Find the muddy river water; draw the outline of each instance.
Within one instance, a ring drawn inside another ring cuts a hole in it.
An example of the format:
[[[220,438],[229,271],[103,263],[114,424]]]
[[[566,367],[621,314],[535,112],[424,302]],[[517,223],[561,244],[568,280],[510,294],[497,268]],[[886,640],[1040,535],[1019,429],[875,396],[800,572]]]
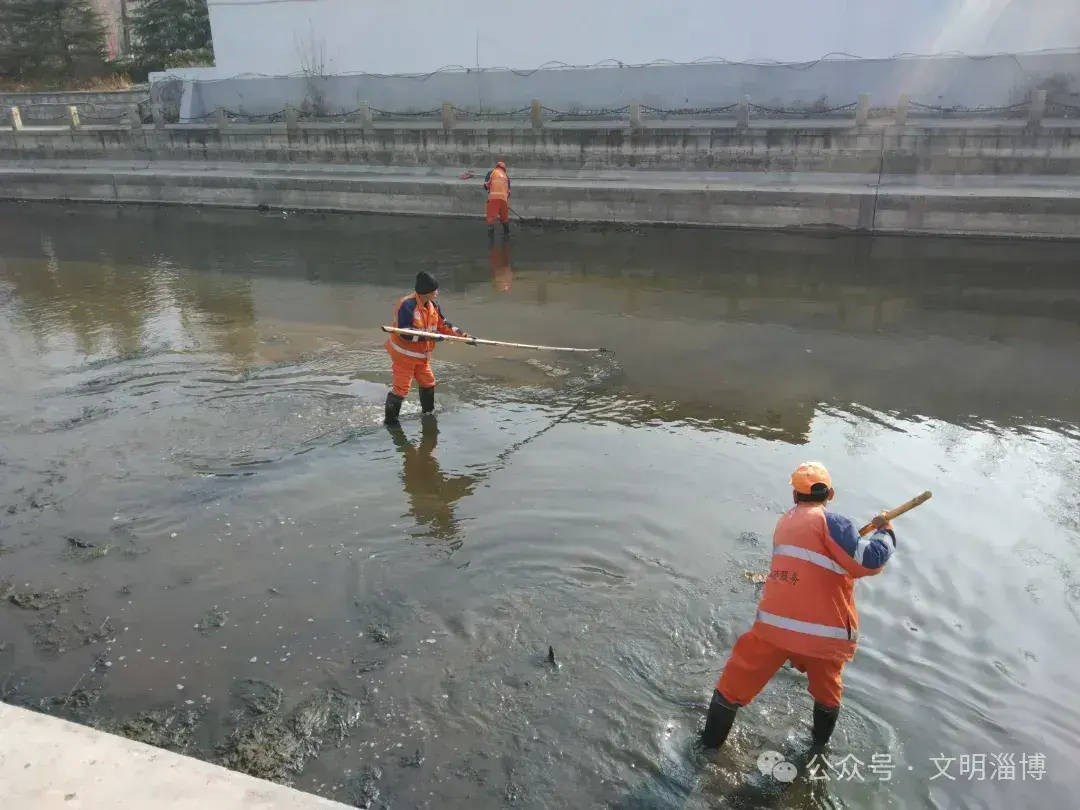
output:
[[[279,780],[362,807],[1075,807],[1080,716],[1080,268],[1076,245],[655,230],[521,228],[509,246],[487,247],[481,225],[461,221],[136,207],[4,205],[0,224],[0,698]],[[767,570],[773,523],[790,503],[789,470],[810,457],[829,464],[838,493],[835,508],[859,520],[930,488],[934,500],[897,521],[898,554],[883,575],[857,585],[863,640],[846,674],[844,711],[818,780],[805,763],[811,704],[802,675],[785,668],[741,716],[724,751],[704,758],[691,745],[730,644],[749,626],[760,589],[745,574]],[[612,354],[577,356],[440,344],[438,424],[421,422],[414,392],[396,436],[380,425],[389,367],[380,329],[420,268],[437,274],[446,315],[474,334],[531,343],[610,347]],[[800,769],[792,783],[759,772],[761,752],[775,751]]]

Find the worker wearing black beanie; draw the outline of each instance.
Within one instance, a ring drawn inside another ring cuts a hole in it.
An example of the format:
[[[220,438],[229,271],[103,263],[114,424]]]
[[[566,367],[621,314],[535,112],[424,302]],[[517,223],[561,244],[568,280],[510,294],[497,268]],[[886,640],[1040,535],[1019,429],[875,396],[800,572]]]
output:
[[[388,426],[397,424],[402,403],[410,390],[413,378],[418,382],[422,414],[431,414],[434,410],[435,378],[430,365],[430,356],[439,338],[395,333],[390,334],[386,346],[392,360],[393,386],[387,397],[385,409],[385,421]],[[424,332],[467,337],[466,333],[446,321],[437,300],[438,282],[429,272],[422,271],[417,274],[414,287],[415,292],[401,299],[397,308],[394,327]]]

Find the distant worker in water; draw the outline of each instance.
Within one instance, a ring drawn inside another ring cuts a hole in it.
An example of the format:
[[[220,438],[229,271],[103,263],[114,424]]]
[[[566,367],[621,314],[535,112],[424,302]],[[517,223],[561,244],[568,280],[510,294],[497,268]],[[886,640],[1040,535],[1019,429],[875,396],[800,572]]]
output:
[[[498,161],[494,169],[487,173],[484,183],[484,188],[488,193],[488,198],[486,206],[486,217],[489,241],[494,241],[496,218],[502,223],[504,238],[508,239],[510,235],[509,214],[510,180],[507,173],[505,161]]]
[[[809,690],[814,699],[812,740],[816,746],[825,746],[835,728],[841,703],[843,666],[854,656],[858,633],[858,618],[854,600],[854,579],[880,573],[897,547],[892,525],[881,513],[873,519],[874,531],[864,538],[850,519],[825,509],[834,496],[829,472],[820,463],[808,462],[799,466],[791,476],[795,506],[780,519],[774,532],[771,567],[752,628],[737,640],[712,696],[702,740],[705,748],[718,748],[726,741],[738,707],[748,704],[787,660],[809,676]]]
[[[435,339],[391,333],[387,341],[386,348],[392,359],[393,386],[387,397],[385,409],[385,421],[388,426],[398,422],[402,402],[408,394],[414,377],[418,384],[422,413],[427,414],[434,412],[436,380],[430,365],[430,356],[435,347]],[[446,321],[437,300],[438,282],[431,274],[421,271],[416,278],[414,293],[401,299],[397,307],[393,323],[398,328],[467,337],[466,333]]]

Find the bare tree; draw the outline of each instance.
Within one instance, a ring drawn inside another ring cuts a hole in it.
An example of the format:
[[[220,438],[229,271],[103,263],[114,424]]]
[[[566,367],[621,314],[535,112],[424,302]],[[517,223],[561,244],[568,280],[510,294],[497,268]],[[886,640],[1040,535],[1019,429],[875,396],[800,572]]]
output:
[[[309,19],[309,32],[304,36],[294,32],[294,42],[302,73],[305,80],[305,97],[301,107],[304,112],[316,116],[325,115],[327,111],[325,92],[327,75],[326,70],[326,51],[325,38],[317,34],[313,25]]]

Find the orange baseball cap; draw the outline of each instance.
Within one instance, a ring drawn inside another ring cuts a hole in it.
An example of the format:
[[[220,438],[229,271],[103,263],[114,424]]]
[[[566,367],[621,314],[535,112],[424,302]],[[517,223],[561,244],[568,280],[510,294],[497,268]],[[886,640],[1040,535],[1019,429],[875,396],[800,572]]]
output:
[[[824,465],[817,462],[804,462],[798,466],[791,476],[791,483],[796,492],[806,495],[812,494],[812,489],[815,484],[824,484],[827,488],[832,489],[831,477]]]

